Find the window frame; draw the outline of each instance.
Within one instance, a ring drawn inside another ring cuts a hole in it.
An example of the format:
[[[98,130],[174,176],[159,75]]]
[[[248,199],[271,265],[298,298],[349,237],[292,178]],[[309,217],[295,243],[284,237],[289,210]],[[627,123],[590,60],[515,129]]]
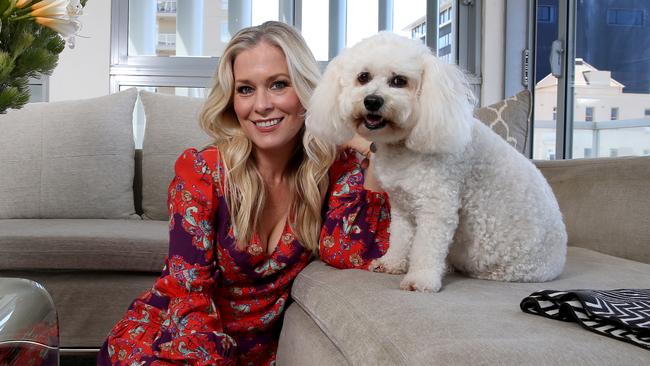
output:
[[[30,89],[30,98],[28,103],[43,102],[49,102],[49,75],[39,74],[34,77],[30,77],[28,81],[28,86]],[[39,89],[40,93],[38,97],[32,92],[35,87]]]
[[[116,93],[124,86],[143,87],[172,87],[209,88],[213,82],[213,74],[218,65],[219,57],[176,57],[128,56],[129,0],[113,0],[111,6],[111,35],[109,76],[111,93]],[[480,74],[481,12],[482,0],[452,0],[457,10],[455,16],[456,21],[452,42],[456,41],[454,61],[470,73],[469,82],[480,97],[481,78]],[[330,12],[328,38],[329,61],[344,48],[347,0],[329,0],[329,8]],[[302,0],[279,0],[279,19],[300,29],[302,25]],[[426,0],[426,34],[427,44],[432,50],[437,45],[438,9],[439,0]],[[394,0],[377,0],[379,7],[378,30],[392,30],[392,19]],[[323,71],[328,61],[318,63]]]

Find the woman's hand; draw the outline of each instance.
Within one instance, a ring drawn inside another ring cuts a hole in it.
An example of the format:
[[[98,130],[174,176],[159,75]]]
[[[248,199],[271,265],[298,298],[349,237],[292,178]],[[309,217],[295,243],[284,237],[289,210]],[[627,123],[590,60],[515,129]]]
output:
[[[373,156],[376,149],[376,145],[357,134],[355,134],[353,138],[340,146],[340,150],[345,150],[350,148],[365,156],[361,163],[361,167],[364,171],[364,188],[376,192],[383,191],[374,173],[374,161]]]

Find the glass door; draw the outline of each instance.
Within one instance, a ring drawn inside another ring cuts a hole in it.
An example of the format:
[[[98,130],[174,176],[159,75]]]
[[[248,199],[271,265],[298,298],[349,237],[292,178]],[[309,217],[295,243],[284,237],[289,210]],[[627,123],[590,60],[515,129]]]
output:
[[[536,14],[535,121],[533,159],[589,158],[650,155],[650,2],[645,0],[536,0]]]
[[[573,101],[572,158],[587,158],[650,155],[650,53],[650,0],[582,0],[577,2],[575,21],[575,60],[573,84],[574,93]]]

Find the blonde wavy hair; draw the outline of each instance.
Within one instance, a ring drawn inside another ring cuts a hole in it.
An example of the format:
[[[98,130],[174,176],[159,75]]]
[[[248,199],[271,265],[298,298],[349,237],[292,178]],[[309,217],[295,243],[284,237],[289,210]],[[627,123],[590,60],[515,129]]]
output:
[[[252,156],[253,144],[245,135],[235,114],[233,106],[234,86],[233,64],[238,54],[264,42],[279,48],[285,56],[291,82],[302,105],[306,106],[321,74],[314,57],[300,34],[293,28],[281,22],[270,21],[257,26],[242,29],[231,39],[220,60],[215,76],[215,84],[203,107],[200,117],[201,127],[214,138],[214,145],[219,149],[226,172],[224,195],[228,206],[238,248],[243,249],[247,246],[259,224],[268,193]],[[315,253],[318,249],[318,240],[322,224],[321,208],[329,182],[327,172],[335,157],[335,147],[319,140],[305,130],[304,125],[301,131],[303,143],[298,145],[289,165],[290,202],[289,223],[296,237],[305,248]]]

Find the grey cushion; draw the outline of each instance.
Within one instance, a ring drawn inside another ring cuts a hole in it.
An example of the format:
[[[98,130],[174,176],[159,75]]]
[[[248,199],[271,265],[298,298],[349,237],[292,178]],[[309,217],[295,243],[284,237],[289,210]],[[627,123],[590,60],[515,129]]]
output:
[[[168,232],[167,221],[76,219],[7,219],[0,222],[0,270],[59,270],[136,271],[159,273],[162,269],[164,258],[168,251]]]
[[[146,121],[142,165],[142,201],[143,215],[144,219],[167,220],[167,189],[174,175],[174,163],[182,151],[190,147],[200,148],[208,144],[211,140],[207,134],[200,128],[198,118],[204,99],[160,94],[142,91],[140,97],[145,111]]]
[[[609,256],[583,248],[569,247],[566,271],[556,281],[545,283],[507,283],[472,279],[458,274],[448,275],[444,281],[442,292],[435,294],[414,293],[399,290],[400,276],[374,273],[358,270],[338,270],[315,261],[299,274],[293,286],[292,296],[351,365],[387,365],[560,364],[601,364],[636,365],[648,363],[648,352],[638,347],[589,332],[577,324],[562,322],[524,313],[519,308],[520,300],[538,289],[611,288],[650,288],[650,265]],[[282,339],[281,344],[293,344],[294,339]],[[286,330],[283,334],[301,334],[295,330]],[[285,321],[284,327],[294,326]],[[326,349],[319,345],[316,350]],[[321,355],[313,354],[317,360]]]
[[[134,146],[132,122],[132,113],[137,93],[134,88],[124,92],[103,97],[83,100],[33,104],[0,116],[0,173],[0,219],[19,218],[139,218],[135,214],[132,189],[134,173]]]
[[[483,122],[521,153],[528,156],[530,148],[530,144],[528,141],[528,134],[531,123],[531,102],[530,91],[524,90],[514,96],[499,102],[476,110],[475,117]]]
[[[650,157],[627,157],[621,158],[578,159],[557,161],[536,161],[535,163],[549,182],[559,203],[567,228],[569,244],[599,251],[608,254],[643,262],[650,263]]]

